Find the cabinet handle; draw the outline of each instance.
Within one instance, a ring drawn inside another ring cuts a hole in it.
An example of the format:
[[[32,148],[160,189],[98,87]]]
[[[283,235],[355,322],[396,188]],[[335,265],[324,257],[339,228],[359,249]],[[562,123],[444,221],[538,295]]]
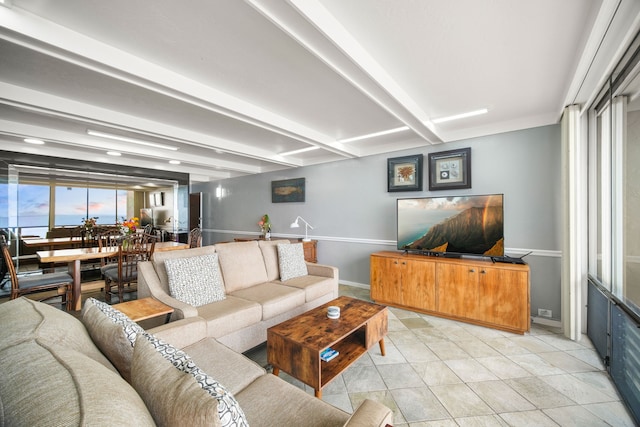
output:
[[[469,271],[473,273],[474,271],[475,273],[475,269],[470,269]]]
[[[402,262],[402,265],[406,265],[406,262]]]
[[[481,270],[481,274],[486,274],[486,270]]]
[[[397,266],[398,262],[399,261],[394,261],[394,265],[395,263]]]

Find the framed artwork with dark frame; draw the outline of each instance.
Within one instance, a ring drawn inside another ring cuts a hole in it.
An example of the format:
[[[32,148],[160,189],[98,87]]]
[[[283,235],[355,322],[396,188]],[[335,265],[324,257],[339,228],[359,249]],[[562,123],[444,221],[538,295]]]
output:
[[[388,192],[413,191],[422,191],[423,175],[423,154],[414,155],[387,159],[388,179]]]
[[[295,179],[291,179],[276,181],[271,181],[271,185],[272,203],[304,202],[305,202],[305,178],[297,178]]]
[[[465,149],[452,150],[428,154],[429,168],[429,191],[471,188],[471,148],[463,148]]]

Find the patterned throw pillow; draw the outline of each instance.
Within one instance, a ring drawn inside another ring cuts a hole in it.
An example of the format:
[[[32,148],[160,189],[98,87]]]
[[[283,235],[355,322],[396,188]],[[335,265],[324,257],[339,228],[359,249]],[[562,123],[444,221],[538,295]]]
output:
[[[220,272],[218,258],[218,254],[208,254],[206,255],[168,259],[164,262],[167,273],[170,292],[173,297],[192,306],[198,307],[212,302],[224,300],[226,297],[224,286]]]
[[[149,402],[150,410],[160,424],[178,422],[184,425],[191,425],[198,424],[207,419],[211,412],[210,398],[216,399],[216,411],[222,427],[248,427],[249,425],[243,411],[234,396],[224,386],[201,370],[185,352],[174,347],[148,333],[144,333],[139,336],[136,344],[133,368],[133,385],[139,392],[145,402]],[[175,368],[184,375],[180,375],[164,366],[154,363],[155,356],[148,353],[148,344],[159,354]],[[149,375],[144,372],[137,372],[139,367],[141,371],[148,368],[153,373],[163,372],[165,375]]]
[[[304,252],[302,243],[298,243],[294,244],[279,244],[277,245],[280,274],[280,280],[285,281],[296,277],[307,276],[308,272],[304,256]]]
[[[130,382],[130,368],[133,349],[137,335],[146,331],[123,313],[109,305],[94,298],[88,298],[84,305],[82,321],[94,342],[120,373],[124,379]]]

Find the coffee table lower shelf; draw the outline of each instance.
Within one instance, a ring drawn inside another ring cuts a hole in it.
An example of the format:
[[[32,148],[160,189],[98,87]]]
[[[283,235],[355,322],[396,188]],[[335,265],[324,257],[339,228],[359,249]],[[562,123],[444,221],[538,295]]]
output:
[[[267,351],[268,361],[273,367],[273,374],[278,376],[281,369],[295,378],[314,388],[316,397],[321,398],[322,389],[368,351],[374,344],[378,343],[382,355],[385,355],[384,337],[387,332],[388,313],[385,306],[344,297],[340,298],[271,328],[267,332]],[[326,317],[326,308],[330,305],[341,305],[341,318],[333,320]],[[327,362],[320,360],[320,353],[329,346],[340,353],[337,357]]]

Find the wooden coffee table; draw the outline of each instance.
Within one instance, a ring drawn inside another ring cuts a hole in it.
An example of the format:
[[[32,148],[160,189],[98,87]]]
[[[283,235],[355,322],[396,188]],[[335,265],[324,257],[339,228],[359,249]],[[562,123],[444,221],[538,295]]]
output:
[[[267,360],[273,367],[273,374],[278,376],[280,369],[315,389],[315,397],[321,398],[322,389],[377,343],[380,347],[381,354],[385,356],[384,338],[388,330],[388,311],[386,306],[342,296],[321,306],[267,329]],[[339,352],[339,356],[328,362],[320,360],[320,353],[329,346]],[[334,320],[327,317],[328,306],[337,306],[341,308],[340,318]]]

